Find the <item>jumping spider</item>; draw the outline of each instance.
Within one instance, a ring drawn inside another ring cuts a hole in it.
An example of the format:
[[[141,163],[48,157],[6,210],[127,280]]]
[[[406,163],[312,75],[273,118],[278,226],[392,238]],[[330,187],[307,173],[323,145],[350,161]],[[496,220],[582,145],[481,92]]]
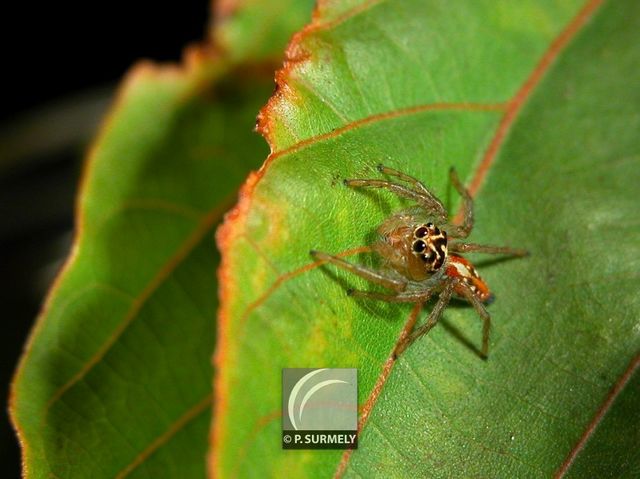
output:
[[[454,168],[450,168],[450,181],[462,198],[462,224],[451,223],[443,204],[420,181],[404,173],[378,164],[378,169],[381,173],[398,178],[405,183],[374,179],[349,179],[344,181],[345,185],[353,187],[385,188],[399,196],[415,201],[416,205],[409,209],[400,211],[387,218],[378,228],[379,238],[371,249],[382,256],[390,268],[378,271],[363,266],[350,263],[338,257],[317,251],[310,252],[318,260],[332,263],[369,281],[394,291],[394,294],[349,290],[346,294],[391,302],[426,303],[434,294],[439,293],[439,297],[425,324],[414,330],[396,349],[396,357],[418,338],[429,332],[438,321],[453,295],[472,303],[483,323],[482,357],[487,359],[489,343],[490,316],[484,304],[489,304],[494,298],[487,285],[478,274],[472,263],[459,254],[470,252],[511,255],[520,257],[528,254],[527,250],[468,243],[461,241],[469,236],[474,224],[473,200],[460,181]]]

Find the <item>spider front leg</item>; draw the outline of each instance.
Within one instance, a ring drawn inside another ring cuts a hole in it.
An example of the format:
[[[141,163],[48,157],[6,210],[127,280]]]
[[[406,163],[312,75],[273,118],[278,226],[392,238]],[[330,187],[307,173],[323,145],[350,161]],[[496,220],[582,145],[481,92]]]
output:
[[[474,243],[452,242],[449,245],[449,252],[460,253],[474,252],[490,254],[501,254],[519,257],[529,256],[529,252],[525,249],[487,245],[483,245]]]
[[[378,170],[383,173],[388,175],[397,177],[411,184],[413,189],[401,184],[386,180],[368,179],[347,179],[343,182],[350,187],[360,187],[385,188],[400,196],[414,201],[424,208],[424,209],[433,214],[441,221],[446,221],[448,216],[443,204],[418,180],[410,176],[388,167],[382,165],[378,165]]]
[[[323,252],[313,250],[309,252],[313,257],[321,261],[328,262],[359,276],[366,280],[400,293],[405,290],[407,285],[406,281],[390,277],[382,273],[366,267],[348,262],[342,259]]]
[[[435,195],[419,180],[407,174],[386,166],[379,164],[377,166],[378,171],[389,176],[394,176],[412,185],[414,189],[420,193],[424,198],[424,200],[430,203],[436,212],[446,218],[447,213],[445,207]]]
[[[441,317],[444,310],[450,301],[454,290],[455,283],[452,279],[446,282],[437,302],[427,319],[426,323],[413,331],[403,342],[399,344],[394,353],[396,358],[410,346],[415,340],[428,333],[437,323]]]
[[[398,303],[423,303],[429,300],[432,294],[431,290],[415,292],[404,292],[393,295],[375,292],[363,291],[350,289],[346,292],[349,296],[373,299],[389,302]]]
[[[462,211],[463,221],[461,225],[453,225],[449,232],[452,237],[465,238],[469,236],[473,228],[474,222],[473,200],[468,190],[464,187],[459,178],[455,169],[452,167],[450,170],[450,178],[451,182],[454,187],[462,197]]]

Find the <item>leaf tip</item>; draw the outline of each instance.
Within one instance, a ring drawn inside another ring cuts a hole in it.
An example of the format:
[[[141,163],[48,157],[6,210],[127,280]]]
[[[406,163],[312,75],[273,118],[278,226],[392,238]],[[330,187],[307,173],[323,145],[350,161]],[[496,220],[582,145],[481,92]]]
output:
[[[295,103],[298,99],[295,88],[290,87],[296,73],[304,64],[309,61],[312,55],[310,51],[302,45],[312,31],[316,30],[319,19],[318,6],[313,12],[311,22],[302,29],[293,35],[285,51],[285,57],[282,68],[276,71],[274,92],[266,104],[259,112],[256,124],[256,131],[262,135],[268,143],[272,152],[277,150],[277,139],[275,133],[275,122],[278,117],[286,117],[290,104]]]

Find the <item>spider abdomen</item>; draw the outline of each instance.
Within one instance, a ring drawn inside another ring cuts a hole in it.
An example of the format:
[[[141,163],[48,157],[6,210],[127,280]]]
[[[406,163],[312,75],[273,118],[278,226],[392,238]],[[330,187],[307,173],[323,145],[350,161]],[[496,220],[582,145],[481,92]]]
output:
[[[459,279],[463,281],[477,298],[484,302],[491,302],[493,296],[486,283],[479,275],[477,271],[470,261],[458,255],[450,255],[448,265],[446,269],[446,275],[450,277]],[[454,288],[456,296],[464,298],[465,296],[461,286]]]

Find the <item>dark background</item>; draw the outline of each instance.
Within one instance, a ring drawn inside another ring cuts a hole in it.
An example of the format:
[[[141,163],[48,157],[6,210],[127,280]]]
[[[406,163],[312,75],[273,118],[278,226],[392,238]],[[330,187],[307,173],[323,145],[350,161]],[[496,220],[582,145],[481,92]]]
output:
[[[7,3],[3,8],[2,43],[3,47],[0,128],[0,302],[3,320],[0,341],[0,393],[3,412],[0,422],[0,476],[8,478],[20,476],[20,458],[18,445],[6,412],[8,389],[20,352],[50,284],[68,252],[72,237],[74,197],[83,155],[120,79],[132,64],[142,58],[164,61],[180,61],[183,47],[205,37],[209,21],[209,3],[205,0],[192,0],[164,5],[146,0],[130,1],[117,0],[104,3],[35,2]]]

